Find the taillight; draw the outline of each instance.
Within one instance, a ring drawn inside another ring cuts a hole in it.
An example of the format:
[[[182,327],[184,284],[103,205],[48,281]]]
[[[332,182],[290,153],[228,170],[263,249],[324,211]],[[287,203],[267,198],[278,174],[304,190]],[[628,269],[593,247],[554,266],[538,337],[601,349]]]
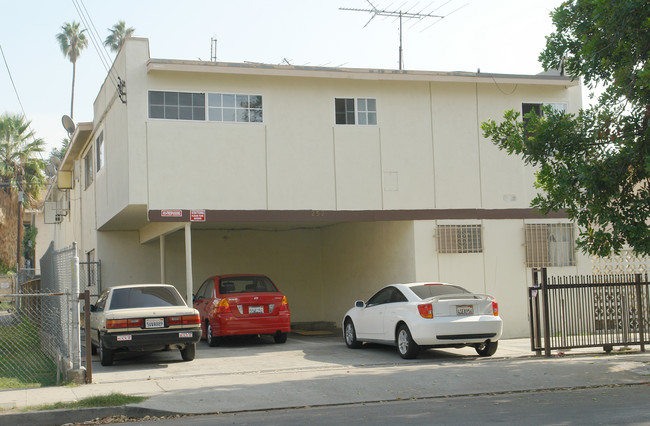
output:
[[[217,306],[217,313],[229,313],[231,312],[229,303],[227,298],[222,298],[224,299],[221,299]]]
[[[143,325],[143,319],[138,318],[136,319],[126,319],[110,320],[110,319],[106,321],[106,325],[107,329],[128,328],[141,328]]]
[[[498,303],[496,301],[492,301],[492,307],[494,317],[499,315]]]
[[[182,317],[178,316],[174,316],[172,317],[168,317],[167,320],[167,324],[168,326],[175,325],[181,325],[182,323]]]
[[[182,323],[183,325],[196,324],[200,324],[200,319],[199,315],[187,315],[182,317]]]
[[[283,296],[281,303],[280,310],[281,311],[289,311],[288,301],[286,296]]]
[[[430,303],[428,304],[422,304],[418,305],[418,310],[421,317],[426,318],[433,318],[433,313],[432,304]]]

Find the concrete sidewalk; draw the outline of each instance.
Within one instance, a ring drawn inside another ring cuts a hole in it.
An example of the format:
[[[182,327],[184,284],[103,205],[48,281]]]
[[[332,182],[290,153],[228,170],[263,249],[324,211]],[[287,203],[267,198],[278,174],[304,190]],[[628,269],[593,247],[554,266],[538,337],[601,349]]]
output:
[[[222,347],[210,348],[203,341],[198,344],[196,359],[190,363],[182,362],[177,352],[163,352],[143,356],[118,359],[112,367],[102,367],[96,359],[93,363],[93,383],[74,387],[56,387],[0,391],[0,408],[22,407],[76,400],[115,392],[150,397],[144,403],[118,409],[109,408],[79,412],[60,411],[20,414],[10,412],[0,415],[0,424],[52,424],[88,420],[97,417],[119,414],[134,415],[197,414],[353,403],[474,394],[633,384],[650,382],[650,352],[640,352],[638,347],[606,354],[599,348],[554,352],[551,358],[533,356],[528,339],[502,340],[496,354],[490,358],[479,358],[472,348],[425,351],[415,360],[402,360],[394,348],[370,345],[358,350],[348,350],[340,336],[310,336],[292,335],[285,345],[276,345],[269,339],[235,339]],[[642,391],[647,392],[650,400],[650,386],[642,386]]]

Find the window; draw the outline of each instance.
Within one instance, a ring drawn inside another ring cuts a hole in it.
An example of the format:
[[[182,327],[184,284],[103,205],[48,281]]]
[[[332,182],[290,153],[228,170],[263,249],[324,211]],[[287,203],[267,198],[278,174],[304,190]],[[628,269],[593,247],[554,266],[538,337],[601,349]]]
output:
[[[257,95],[233,94],[208,93],[208,121],[235,122],[263,122],[262,105],[262,95]]]
[[[103,167],[104,163],[104,138],[103,131],[101,131],[99,135],[96,139],[96,149],[97,163],[96,168],[97,166],[97,173]]]
[[[383,305],[381,304],[389,303],[406,302],[407,298],[395,287],[391,286],[384,288],[377,293],[368,300],[367,306]]]
[[[537,116],[543,116],[543,111],[544,107],[550,106],[553,111],[560,112],[567,112],[567,103],[522,103],[522,116],[524,117],[524,121],[526,121],[525,115],[533,111],[534,111]]]
[[[93,170],[93,148],[89,149],[84,158],[84,168],[85,186],[85,190],[92,184],[94,175]]]
[[[377,123],[376,103],[376,99],[368,98],[361,98],[357,100],[358,110],[358,124],[363,125],[376,125]]]
[[[149,118],[171,119],[178,120],[194,120],[201,121],[205,120],[205,93],[174,92],[160,91],[149,91]]]
[[[438,253],[478,253],[482,252],[482,230],[481,225],[438,225],[437,231],[438,245]]]
[[[526,224],[525,229],[526,255],[526,267],[548,267],[571,266],[575,266],[575,248],[574,225],[569,223],[560,223],[556,224]]]
[[[335,98],[335,124],[352,125],[356,124],[363,125],[377,125],[377,120],[376,99],[372,98],[360,98],[356,99],[356,115],[355,112],[355,98]]]

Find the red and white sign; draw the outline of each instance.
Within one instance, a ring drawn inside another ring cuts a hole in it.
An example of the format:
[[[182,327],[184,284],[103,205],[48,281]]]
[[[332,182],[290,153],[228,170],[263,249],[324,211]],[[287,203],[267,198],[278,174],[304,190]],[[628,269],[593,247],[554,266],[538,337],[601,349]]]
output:
[[[182,210],[162,210],[161,212],[161,216],[164,217],[182,217]]]
[[[205,210],[191,210],[190,213],[190,221],[193,222],[205,222],[206,220]]]

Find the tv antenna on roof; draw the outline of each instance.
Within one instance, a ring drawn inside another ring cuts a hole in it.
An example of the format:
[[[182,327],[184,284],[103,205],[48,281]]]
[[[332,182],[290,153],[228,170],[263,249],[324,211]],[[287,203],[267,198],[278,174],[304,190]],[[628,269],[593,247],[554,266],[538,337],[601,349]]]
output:
[[[434,3],[431,3],[426,7],[417,12],[412,12],[413,7],[405,12],[400,8],[407,3],[403,3],[399,8],[400,10],[394,10],[378,9],[370,0],[366,0],[372,9],[345,8],[339,8],[339,10],[363,12],[371,13],[372,15],[363,28],[364,28],[377,16],[392,17],[399,18],[399,70],[402,70],[403,66],[402,32],[402,23],[403,19],[416,19],[420,21],[427,18],[439,18],[434,24],[446,17],[466,6],[466,4],[458,8],[447,15],[437,15],[433,13],[452,1],[453,0],[449,0],[437,8],[427,12],[424,11]]]

